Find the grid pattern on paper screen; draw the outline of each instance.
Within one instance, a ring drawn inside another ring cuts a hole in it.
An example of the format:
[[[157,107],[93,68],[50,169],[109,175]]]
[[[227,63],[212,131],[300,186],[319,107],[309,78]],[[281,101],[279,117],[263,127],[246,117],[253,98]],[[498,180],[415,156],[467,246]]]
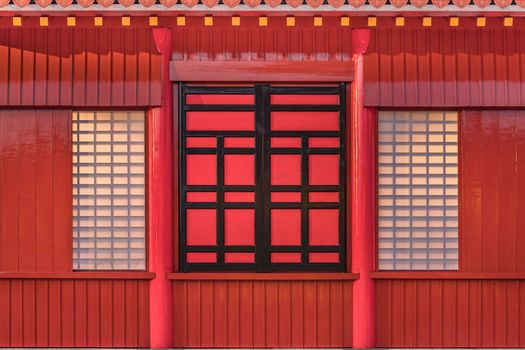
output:
[[[384,270],[454,270],[458,268],[458,118],[457,112],[385,112],[378,113],[378,171],[379,219],[378,223],[379,245],[379,269]]]
[[[73,269],[78,270],[145,270],[145,112],[73,112]]]

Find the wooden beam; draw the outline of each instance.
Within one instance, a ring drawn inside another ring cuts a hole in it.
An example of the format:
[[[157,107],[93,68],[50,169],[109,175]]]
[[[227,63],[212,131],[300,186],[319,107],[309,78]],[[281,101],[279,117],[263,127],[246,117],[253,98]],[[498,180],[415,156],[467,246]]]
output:
[[[219,281],[226,280],[255,280],[259,281],[263,280],[268,281],[276,281],[280,280],[287,281],[293,280],[295,281],[299,280],[303,281],[314,280],[331,280],[335,281],[344,280],[355,280],[359,278],[359,274],[351,273],[300,273],[296,272],[290,273],[250,273],[234,272],[230,273],[226,272],[202,272],[204,273],[196,272],[194,273],[168,273],[166,277],[170,280],[215,280]]]
[[[276,62],[272,61],[171,61],[170,66],[170,81],[195,82],[272,82],[300,82],[317,83],[348,82],[353,80],[353,62],[331,61],[280,61]]]

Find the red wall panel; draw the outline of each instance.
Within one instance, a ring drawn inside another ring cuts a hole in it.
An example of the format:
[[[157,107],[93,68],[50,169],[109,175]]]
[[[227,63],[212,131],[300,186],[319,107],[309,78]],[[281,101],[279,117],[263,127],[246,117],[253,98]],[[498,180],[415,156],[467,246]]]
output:
[[[149,282],[145,280],[49,279],[0,279],[0,346],[5,347],[149,347]]]
[[[466,111],[461,114],[460,139],[460,187],[461,191],[460,212],[460,263],[462,272],[525,272],[525,255],[521,253],[525,250],[525,238],[523,234],[525,227],[525,220],[522,214],[525,209],[525,119],[525,111],[502,110],[498,111]]]
[[[439,28],[419,29],[409,28],[396,28],[374,30],[368,53],[365,57],[364,70],[365,92],[365,102],[366,106],[398,107],[419,106],[423,107],[488,106],[522,106],[525,102],[525,89],[521,83],[525,78],[525,70],[520,69],[520,63],[525,57],[525,35],[522,29],[489,29]]]
[[[376,286],[377,308],[377,347],[525,347],[525,280],[432,280],[378,280]]]
[[[282,347],[352,347],[352,281],[232,281],[174,281],[175,347]]]
[[[72,182],[70,110],[43,110],[28,109],[24,110],[0,110],[0,271],[71,271]]]
[[[151,106],[160,105],[160,55],[156,50],[150,30],[145,28],[109,29],[55,29],[31,28],[29,29],[3,29],[0,34],[0,105],[9,106],[65,106],[69,107],[86,106],[105,106],[109,107],[122,106]]]
[[[241,27],[231,27],[231,17],[214,17],[214,24],[211,28],[203,26],[203,18],[198,16],[192,17],[186,16],[186,26],[182,27],[172,24],[171,28],[173,32],[173,60],[220,61],[326,61],[330,60],[341,61],[350,61],[352,56],[351,49],[351,27],[339,27],[339,17],[324,17],[324,27],[312,27],[312,17],[296,17],[296,27],[286,27],[280,18],[269,18],[269,25],[265,27],[258,26],[258,16],[243,17]]]

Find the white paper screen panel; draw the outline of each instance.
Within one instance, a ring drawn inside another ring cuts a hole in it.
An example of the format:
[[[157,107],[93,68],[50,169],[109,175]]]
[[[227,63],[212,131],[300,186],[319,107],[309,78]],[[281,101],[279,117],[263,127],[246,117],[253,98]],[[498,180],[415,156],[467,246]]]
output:
[[[454,112],[399,112],[385,111],[378,114],[378,206],[379,270],[454,270],[458,267],[458,114]]]
[[[73,270],[145,270],[145,112],[74,112],[72,117],[73,139]]]

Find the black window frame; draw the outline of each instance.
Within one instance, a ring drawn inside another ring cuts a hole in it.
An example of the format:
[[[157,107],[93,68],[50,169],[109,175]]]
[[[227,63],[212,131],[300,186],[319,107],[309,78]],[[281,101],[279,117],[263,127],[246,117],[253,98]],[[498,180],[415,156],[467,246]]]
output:
[[[179,224],[177,228],[179,235],[179,266],[181,272],[206,271],[236,271],[269,272],[288,271],[292,272],[311,271],[346,272],[347,260],[346,184],[347,179],[346,94],[347,85],[343,83],[329,86],[285,86],[265,84],[256,84],[248,86],[205,86],[180,83],[174,90],[178,95],[178,110],[174,111],[174,120],[178,125],[178,183],[173,184],[179,187]],[[270,115],[271,111],[339,111],[339,131],[270,131]],[[253,111],[255,115],[255,127],[253,131],[186,131],[186,115],[187,111]],[[189,208],[217,208],[217,246],[186,246],[186,220],[185,211]],[[275,208],[280,209],[301,209],[301,245],[292,247],[270,246],[270,210]],[[224,209],[255,209],[255,246],[224,246]],[[308,246],[309,229],[308,209],[339,209],[339,244],[336,249],[332,246]],[[224,185],[224,154],[255,154],[255,185],[244,186],[240,185],[230,186]],[[185,158],[187,154],[217,154],[217,185],[186,185]],[[270,185],[270,154],[301,154],[301,185]],[[308,161],[310,154],[339,154],[339,185],[308,185],[309,170]],[[185,101],[188,94],[253,94],[254,105],[187,105]],[[339,105],[296,104],[292,105],[271,105],[270,100],[271,94],[339,94]],[[217,136],[217,147],[213,148],[188,149],[185,145],[187,136]],[[223,137],[242,136],[255,138],[255,146],[253,150],[241,148],[224,149]],[[282,148],[270,150],[270,140],[271,136],[292,137],[301,137],[301,148]],[[186,203],[186,192],[197,191],[212,191],[217,193],[217,203]],[[308,192],[330,191],[339,193],[339,203],[308,203]],[[313,137],[339,137],[339,148],[309,149],[308,138]],[[255,196],[254,203],[224,203],[224,191],[233,192],[253,191]],[[271,191],[278,192],[292,191],[301,193],[301,203],[270,203]],[[255,252],[255,263],[224,263],[224,251],[233,252]],[[301,263],[270,263],[270,252],[301,252]],[[217,252],[217,263],[186,263],[186,252]],[[339,252],[339,263],[308,263],[308,252]]]

